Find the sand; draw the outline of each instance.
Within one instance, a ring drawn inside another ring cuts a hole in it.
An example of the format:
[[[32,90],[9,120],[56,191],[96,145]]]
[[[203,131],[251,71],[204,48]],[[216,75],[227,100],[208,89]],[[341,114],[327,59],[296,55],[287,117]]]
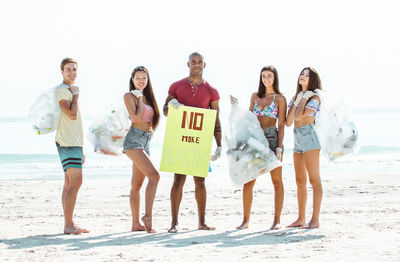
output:
[[[129,176],[125,179],[95,180],[85,180],[79,194],[75,214],[75,222],[92,230],[89,234],[75,235],[62,235],[63,221],[60,196],[63,181],[0,181],[0,261],[185,261],[258,261],[267,259],[273,261],[400,261],[400,175],[393,173],[371,174],[343,173],[325,173],[322,177],[324,192],[319,229],[307,230],[283,228],[275,231],[268,230],[273,218],[273,188],[268,176],[261,177],[256,183],[250,228],[245,230],[236,230],[242,219],[241,191],[234,192],[222,171],[216,171],[207,180],[208,199],[206,222],[218,229],[209,232],[196,230],[197,224],[197,216],[193,180],[188,178],[185,187],[180,213],[180,233],[170,234],[166,232],[170,224],[170,212],[169,191],[172,179],[170,174],[162,174],[154,208],[154,217],[153,224],[158,233],[130,232],[131,219],[129,205],[129,195],[130,185]],[[285,201],[281,221],[283,225],[288,225],[297,218],[297,205],[295,181],[291,172],[284,171]],[[307,210],[307,220],[311,213],[311,189],[310,189]]]

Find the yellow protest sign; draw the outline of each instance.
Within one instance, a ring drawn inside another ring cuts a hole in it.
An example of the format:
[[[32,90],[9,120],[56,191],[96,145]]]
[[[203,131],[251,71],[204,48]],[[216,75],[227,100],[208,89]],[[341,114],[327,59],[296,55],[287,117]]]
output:
[[[180,106],[177,110],[169,104],[168,115],[164,139],[160,169],[161,171],[202,177],[206,177],[208,172],[210,154],[213,136],[216,117],[216,110],[205,109],[185,106]]]

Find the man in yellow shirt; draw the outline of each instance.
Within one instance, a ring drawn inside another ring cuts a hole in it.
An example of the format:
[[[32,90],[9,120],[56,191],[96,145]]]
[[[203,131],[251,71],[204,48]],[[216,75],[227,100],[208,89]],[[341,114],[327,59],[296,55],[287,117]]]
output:
[[[61,73],[63,77],[63,83],[56,87],[56,95],[61,111],[60,119],[55,138],[57,148],[64,172],[65,180],[62,195],[62,201],[64,216],[64,234],[73,234],[88,233],[89,231],[76,225],[73,220],[73,214],[77,196],[80,187],[82,183],[82,165],[84,161],[84,157],[82,148],[83,144],[83,136],[82,121],[79,109],[78,101],[79,97],[79,88],[75,84],[75,80],[77,76],[77,62],[71,58],[64,58],[61,63]]]

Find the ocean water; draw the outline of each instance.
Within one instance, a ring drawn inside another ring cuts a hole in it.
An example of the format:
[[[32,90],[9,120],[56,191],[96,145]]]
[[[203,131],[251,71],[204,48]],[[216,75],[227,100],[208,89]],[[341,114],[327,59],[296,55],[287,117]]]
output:
[[[355,123],[358,128],[361,148],[357,154],[347,155],[329,163],[321,154],[321,172],[343,173],[354,172],[360,173],[367,172],[373,172],[379,174],[400,172],[400,109],[374,109],[364,110],[353,110]],[[54,140],[54,133],[43,135],[37,135],[28,123],[27,118],[21,117],[17,118],[0,118],[0,181],[11,180],[63,180],[63,175]],[[85,179],[106,179],[129,178],[131,174],[131,162],[125,155],[117,156],[106,156],[93,152],[93,148],[89,141],[85,138],[84,152],[86,156],[86,162],[84,166],[84,173]],[[165,129],[165,119],[163,116],[159,127],[155,133],[151,146],[151,158],[157,168],[159,166]],[[284,172],[293,172],[293,163],[292,159],[293,139],[292,128],[286,128],[284,141],[285,149],[283,165],[284,165]],[[228,174],[228,161],[224,154],[219,160],[211,164],[214,172]],[[84,118],[84,131],[90,124],[93,117]],[[227,126],[227,114],[221,114],[221,122]],[[216,148],[214,142],[212,151]],[[160,174],[169,176],[164,172]]]

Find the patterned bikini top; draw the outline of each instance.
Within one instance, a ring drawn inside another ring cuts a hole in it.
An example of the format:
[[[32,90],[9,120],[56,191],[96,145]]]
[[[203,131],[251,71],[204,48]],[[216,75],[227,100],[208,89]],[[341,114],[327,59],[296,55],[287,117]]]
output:
[[[254,113],[258,116],[265,116],[270,117],[276,119],[278,119],[279,113],[278,108],[275,103],[275,94],[274,94],[272,103],[268,106],[266,107],[262,110],[259,109],[257,105],[257,100],[253,108],[253,113]]]

